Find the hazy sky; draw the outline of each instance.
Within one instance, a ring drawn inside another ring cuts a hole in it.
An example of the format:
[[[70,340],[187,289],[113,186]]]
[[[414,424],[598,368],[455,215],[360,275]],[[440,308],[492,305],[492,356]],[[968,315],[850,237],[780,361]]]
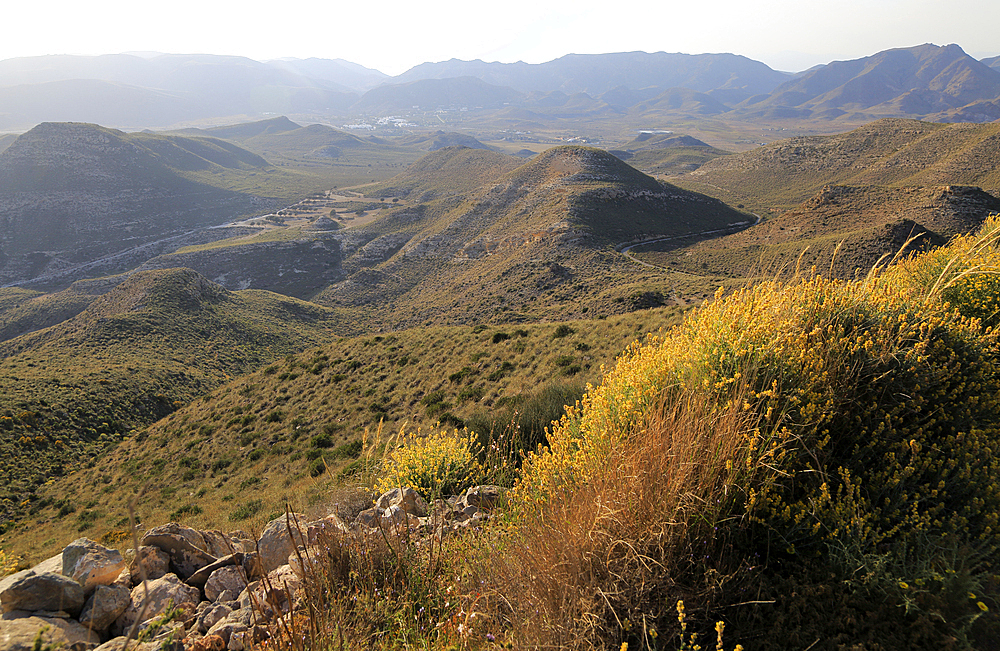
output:
[[[290,0],[262,3],[204,0],[173,0],[159,3],[130,0],[11,0],[0,5],[0,59],[47,54],[98,54],[137,51],[242,55],[259,60],[284,57],[342,58],[395,75],[421,62],[453,58],[540,63],[568,53],[596,53],[641,50],[692,53],[731,52],[759,60],[777,69],[795,71],[832,60],[859,58],[886,49],[930,42],[940,45],[956,43],[977,59],[1000,54],[1000,3],[995,0],[776,0],[765,2],[726,0],[532,0],[508,0],[496,3],[456,0],[426,2],[321,0]]]

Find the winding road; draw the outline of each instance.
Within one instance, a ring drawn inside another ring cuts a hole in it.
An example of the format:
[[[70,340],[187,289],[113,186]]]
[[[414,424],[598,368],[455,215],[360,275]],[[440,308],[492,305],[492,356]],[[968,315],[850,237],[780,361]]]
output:
[[[622,244],[617,245],[616,248],[626,257],[632,261],[643,266],[655,269],[665,269],[665,268],[645,262],[635,257],[631,252],[633,248],[650,244],[687,238],[724,233],[737,232],[744,229],[733,229],[740,224],[735,224],[731,227],[711,230],[674,236],[654,238],[626,245]],[[756,220],[746,228],[759,224],[762,218],[755,213],[752,213]]]

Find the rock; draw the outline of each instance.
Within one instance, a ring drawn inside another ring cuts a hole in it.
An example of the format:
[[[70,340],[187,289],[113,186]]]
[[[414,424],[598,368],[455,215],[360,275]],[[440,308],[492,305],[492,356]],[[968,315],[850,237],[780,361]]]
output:
[[[221,568],[236,565],[242,565],[244,554],[242,552],[234,554],[230,554],[220,558],[214,562],[200,569],[187,579],[186,583],[199,587],[204,587],[212,573]]]
[[[95,647],[101,642],[98,635],[77,622],[71,620],[32,616],[13,620],[0,620],[0,649],[7,651],[34,651],[35,641],[39,631],[41,631],[42,648],[59,648],[65,651],[84,651]]]
[[[3,611],[16,610],[39,611],[66,611],[73,615],[79,614],[84,604],[84,589],[78,582],[68,577],[52,572],[37,574],[29,570],[26,575],[8,585],[0,594],[0,605]]]
[[[249,627],[245,624],[239,622],[231,621],[227,618],[219,621],[209,630],[206,638],[213,636],[219,636],[227,646],[231,637],[234,632],[240,632],[248,630]]]
[[[216,530],[200,531],[205,542],[207,551],[214,556],[219,558],[239,552],[245,551],[241,545],[237,546],[227,535],[220,531]]]
[[[201,533],[193,529],[185,527],[175,523],[169,523],[152,529],[143,536],[141,544],[157,547],[169,554],[171,567],[180,578],[187,579],[199,569],[208,565],[218,559],[207,551],[207,544]]]
[[[480,510],[485,510],[493,508],[499,505],[503,498],[505,489],[499,486],[491,485],[482,485],[469,488],[459,499],[456,506],[463,511],[468,507],[475,507]]]
[[[303,543],[307,534],[305,517],[300,514],[291,513],[271,521],[265,528],[257,544],[257,548],[260,555],[261,566],[264,573],[268,573],[285,564],[289,555],[297,545]],[[292,526],[290,531],[288,524],[290,521]]]
[[[195,629],[202,633],[206,633],[218,622],[225,619],[233,612],[231,608],[223,604],[211,605],[199,614],[196,620]]]
[[[176,607],[188,603],[196,607],[200,599],[200,592],[197,588],[185,585],[175,574],[170,573],[152,581],[148,581],[145,589],[141,584],[132,589],[130,596],[130,603],[126,610],[115,622],[112,627],[112,633],[125,633],[136,621],[142,615],[142,621],[146,621],[162,613],[170,601]],[[143,606],[146,601],[146,589],[148,589],[148,604],[143,610]]]
[[[382,494],[376,502],[375,506],[382,509],[388,509],[393,506],[399,506],[407,513],[419,517],[426,517],[428,507],[427,503],[422,496],[410,487],[403,488],[395,488]]]
[[[227,646],[223,638],[217,635],[209,635],[199,640],[193,641],[187,651],[226,651]]]
[[[334,535],[349,533],[350,529],[335,513],[320,520],[309,523],[307,527],[308,534],[307,541],[309,545],[317,545],[323,538]]]
[[[83,585],[85,594],[90,594],[100,585],[109,585],[115,582],[121,572],[126,567],[121,555],[117,550],[108,548],[86,538],[81,538],[74,541],[64,548],[62,555],[62,574],[74,579]]]
[[[101,586],[97,587],[85,604],[79,619],[80,623],[96,631],[106,631],[125,611],[131,602],[130,591],[122,586]]]
[[[60,553],[45,560],[30,568],[37,573],[52,572],[65,574],[63,571],[63,555]]]
[[[219,597],[223,592],[228,591],[232,593],[239,594],[247,586],[247,581],[244,569],[240,566],[226,566],[218,569],[214,571],[207,581],[204,588],[205,595],[208,600],[214,602],[218,601]]]
[[[384,510],[378,507],[373,507],[359,513],[356,519],[356,523],[372,528],[374,528],[378,526]]]
[[[141,584],[141,571],[145,570],[146,580],[158,579],[169,572],[170,555],[158,547],[144,545],[138,548],[138,555],[132,561],[130,567],[130,579],[133,586]]]

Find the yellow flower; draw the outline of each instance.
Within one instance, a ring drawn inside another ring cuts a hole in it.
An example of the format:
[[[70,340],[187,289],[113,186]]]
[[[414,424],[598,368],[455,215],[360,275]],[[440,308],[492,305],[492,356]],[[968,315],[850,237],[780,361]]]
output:
[[[620,651],[628,651],[628,643],[623,641],[620,647]]]
[[[987,605],[981,601],[980,600],[977,604],[978,608],[983,612],[988,612],[989,609]]]

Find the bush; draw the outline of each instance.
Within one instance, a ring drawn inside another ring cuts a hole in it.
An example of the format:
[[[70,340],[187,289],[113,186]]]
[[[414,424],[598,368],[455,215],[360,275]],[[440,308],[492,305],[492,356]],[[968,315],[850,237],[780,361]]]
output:
[[[437,430],[424,434],[419,430],[415,433],[407,434],[402,429],[394,445],[387,454],[374,486],[377,491],[384,492],[395,487],[411,487],[428,499],[441,495],[456,494],[480,481],[482,468],[479,462],[479,446],[474,436],[468,432]]]
[[[229,521],[234,522],[245,520],[255,515],[263,510],[264,507],[262,499],[254,499],[240,505],[229,514]]]
[[[333,442],[331,435],[327,431],[313,436],[310,440],[311,445],[316,448],[332,448]]]
[[[553,333],[552,338],[562,338],[570,335],[576,332],[570,325],[562,324],[557,327]]]
[[[602,482],[659,410],[673,411],[690,402],[706,405],[709,416],[739,408],[748,424],[731,430],[733,438],[712,445],[713,455],[691,454],[692,470],[724,485],[727,499],[697,517],[720,529],[702,535],[706,541],[725,540],[734,565],[754,566],[769,558],[767,589],[841,600],[845,590],[862,590],[903,620],[902,602],[914,613],[928,606],[927,623],[935,618],[928,605],[946,596],[911,598],[899,586],[926,585],[931,572],[964,578],[948,585],[989,585],[986,578],[1000,547],[1000,441],[1000,372],[996,344],[978,325],[890,273],[882,277],[844,283],[816,277],[787,284],[772,281],[739,290],[700,309],[676,329],[631,346],[608,375],[549,433],[549,448],[528,456],[513,498],[527,519],[540,506],[569,501],[568,494]],[[964,603],[941,630],[943,636],[956,635],[980,613],[974,603]],[[906,268],[910,273],[937,259],[934,255],[912,259]],[[847,624],[823,620],[807,624],[819,629]],[[679,554],[696,540],[683,538],[671,554]],[[802,600],[787,599],[785,609],[803,608]],[[687,433],[683,428],[670,435],[671,446]],[[788,611],[769,612],[770,622],[788,615]],[[830,589],[831,576],[855,580],[848,589],[836,577]],[[763,594],[762,583],[744,588]],[[684,449],[697,450],[697,441],[689,441]],[[833,557],[830,549],[851,550]],[[964,276],[975,287],[975,273]]]

